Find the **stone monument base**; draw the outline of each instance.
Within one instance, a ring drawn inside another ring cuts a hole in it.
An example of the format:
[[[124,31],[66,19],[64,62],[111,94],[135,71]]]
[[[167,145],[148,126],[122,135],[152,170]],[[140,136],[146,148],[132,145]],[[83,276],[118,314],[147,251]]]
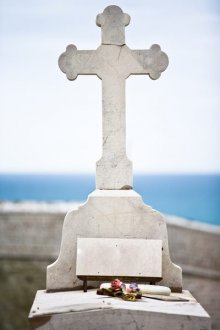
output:
[[[138,329],[147,330],[168,330],[172,329],[179,330],[185,329],[186,330],[206,330],[211,329],[211,321],[209,315],[188,291],[184,291],[181,293],[172,293],[171,295],[175,297],[187,298],[190,301],[184,302],[176,302],[155,300],[148,298],[143,298],[134,302],[128,302],[121,299],[97,295],[95,290],[91,290],[86,293],[79,291],[74,291],[50,293],[40,289],[37,293],[29,315],[29,330],[47,330],[51,329],[56,330],[78,329],[82,330],[91,329],[101,330],[124,329],[134,330]]]
[[[140,195],[133,190],[94,190],[88,197],[87,202],[78,208],[78,210],[71,211],[66,215],[63,226],[62,239],[59,257],[54,263],[48,266],[47,271],[47,292],[71,290],[79,288],[83,283],[76,277],[76,264],[77,238],[112,238],[162,240],[162,275],[163,279],[158,284],[170,287],[173,292],[182,292],[182,270],[170,260],[166,222],[165,218],[161,214],[144,203]],[[89,286],[98,287],[98,284],[88,283]],[[92,263],[92,251],[91,250],[90,257]],[[136,261],[134,260],[132,267],[134,266]]]

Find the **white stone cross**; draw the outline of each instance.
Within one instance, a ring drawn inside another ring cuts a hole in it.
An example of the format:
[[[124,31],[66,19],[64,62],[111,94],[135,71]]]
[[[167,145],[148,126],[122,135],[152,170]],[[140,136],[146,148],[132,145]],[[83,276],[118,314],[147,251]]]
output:
[[[126,14],[118,7],[113,5],[106,7],[102,14],[97,15],[96,24],[102,29],[102,45],[96,50],[77,50],[76,45],[69,45],[59,59],[59,67],[66,75],[69,80],[74,80],[79,75],[97,75],[102,81],[103,137],[103,153],[101,158],[96,165],[96,189],[131,189],[133,183],[132,168],[132,164],[126,155],[126,133],[125,110],[125,80],[132,74],[147,74],[153,79],[159,78],[161,73],[167,68],[168,62],[168,58],[166,54],[162,52],[159,45],[152,45],[149,50],[131,50],[126,46],[124,28],[130,23],[130,16]]]

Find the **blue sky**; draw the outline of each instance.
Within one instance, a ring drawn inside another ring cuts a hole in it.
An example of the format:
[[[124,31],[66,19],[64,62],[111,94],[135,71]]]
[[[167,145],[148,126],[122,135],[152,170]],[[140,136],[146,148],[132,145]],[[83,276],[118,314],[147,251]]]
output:
[[[95,162],[101,157],[101,81],[95,77],[81,76],[72,82],[68,81],[57,65],[58,58],[68,44],[75,43],[78,49],[96,49],[100,44],[100,28],[95,25],[95,16],[110,4],[118,5],[131,16],[131,23],[126,29],[126,42],[129,47],[135,49],[149,48],[153,43],[158,43],[169,56],[170,64],[159,80],[153,81],[147,76],[133,76],[128,79],[126,85],[127,121],[127,154],[133,162],[134,172],[166,172],[170,173],[193,172],[220,172],[220,129],[220,67],[219,63],[220,45],[220,10],[219,1],[209,0],[180,1],[176,0],[117,1],[111,2],[98,0],[91,1],[57,0],[20,1],[0,0],[0,72],[0,172],[95,172]]]

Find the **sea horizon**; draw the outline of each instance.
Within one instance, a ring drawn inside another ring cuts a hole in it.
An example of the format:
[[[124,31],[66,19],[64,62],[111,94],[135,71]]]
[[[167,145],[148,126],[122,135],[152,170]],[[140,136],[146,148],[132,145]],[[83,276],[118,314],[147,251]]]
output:
[[[145,173],[134,174],[134,180],[133,189],[142,196],[145,203],[163,213],[185,218],[189,220],[202,222],[216,225],[220,225],[220,173]],[[9,201],[16,203],[24,201],[46,202],[50,203],[58,201],[71,202],[85,202],[88,196],[95,188],[95,174],[64,173],[66,174],[56,173],[0,173],[0,199],[1,203]]]

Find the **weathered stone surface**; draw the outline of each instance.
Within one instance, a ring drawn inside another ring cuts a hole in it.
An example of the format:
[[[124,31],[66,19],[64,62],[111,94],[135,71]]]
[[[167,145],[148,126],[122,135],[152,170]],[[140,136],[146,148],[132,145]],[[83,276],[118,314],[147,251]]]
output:
[[[26,329],[27,315],[33,302],[36,291],[45,288],[46,269],[46,265],[53,260],[55,260],[59,252],[63,220],[66,212],[75,206],[69,204],[61,208],[59,205],[52,203],[42,205],[42,203],[8,203],[0,203],[0,258],[3,259],[0,263],[1,292],[0,301],[1,308],[0,313],[1,325],[3,329],[13,330],[17,328],[22,329]],[[210,314],[212,321],[212,329],[220,329],[220,315],[219,311],[220,301],[220,266],[219,262],[220,248],[220,227],[186,220],[167,216],[166,219],[169,238],[169,247],[172,261],[183,267],[183,288],[189,290],[206,310]],[[44,262],[38,262],[39,267],[33,266],[33,260],[40,260],[44,259]],[[16,315],[16,318],[12,318],[11,315]]]
[[[96,276],[108,276],[121,277],[125,276],[132,277],[147,277],[162,278],[162,240],[139,239],[105,238],[77,238],[77,256],[76,273],[77,275]]]
[[[130,16],[127,14],[123,13],[123,11],[118,7],[114,5],[113,5],[106,7],[103,13],[97,15],[96,22],[97,25],[102,28],[102,44],[112,45],[117,45],[121,46],[125,44],[125,40],[124,29],[125,26],[129,25],[130,21]]]
[[[97,190],[89,195],[88,201],[77,210],[68,213],[64,221],[60,253],[56,262],[49,266],[47,270],[47,290],[54,290],[71,289],[82,284],[76,277],[76,247],[78,237],[109,238],[131,238],[154,239],[162,240],[162,275],[163,279],[159,284],[167,286],[175,290],[181,290],[182,286],[182,273],[181,268],[173,264],[170,259],[169,253],[166,223],[164,217],[158,212],[143,203],[141,196],[132,190]],[[94,285],[94,282],[88,283],[90,285]]]
[[[29,329],[47,330],[52,329],[56,330],[65,329],[71,329],[74,323],[74,329],[95,329],[99,330],[122,329],[171,330],[169,329],[182,330],[191,330],[200,329],[207,330],[211,329],[210,317],[197,301],[186,291],[177,295],[189,299],[189,302],[165,302],[144,298],[135,302],[126,302],[119,298],[114,298],[101,296],[97,296],[94,290],[84,293],[80,291],[70,292],[62,292],[50,294],[43,291],[38,291],[33,305],[29,315]]]
[[[168,58],[166,54],[162,52],[159,45],[154,45],[148,50],[132,50],[125,44],[124,27],[129,24],[130,20],[129,15],[123,13],[119,7],[115,6],[110,6],[105,9],[103,13],[97,16],[97,25],[101,27],[102,31],[102,45],[96,50],[77,50],[76,45],[69,45],[59,59],[59,66],[62,72],[64,72],[69,80],[74,80],[79,75],[97,75],[102,81],[103,137],[103,153],[101,158],[96,165],[96,189],[127,189],[132,188],[133,184],[132,171],[132,164],[126,155],[126,130],[125,107],[125,81],[131,74],[147,74],[153,79],[158,79],[168,64]]]
[[[131,238],[158,239],[163,241],[162,274],[164,284],[175,290],[181,291],[182,287],[181,269],[172,263],[169,256],[168,241],[165,221],[160,214],[144,205],[140,197],[134,191],[124,192],[132,188],[132,165],[126,155],[125,91],[125,80],[132,74],[147,74],[153,79],[158,79],[168,64],[168,56],[160,50],[160,46],[154,45],[148,50],[132,50],[125,44],[124,27],[130,23],[130,17],[117,6],[108,6],[103,13],[97,16],[96,24],[102,28],[102,45],[96,50],[77,50],[76,45],[69,45],[59,59],[59,67],[66,75],[68,79],[73,80],[80,74],[97,75],[102,81],[103,133],[103,153],[101,159],[97,162],[96,173],[96,186],[98,190],[91,194],[87,203],[75,212],[71,212],[65,217],[60,254],[56,262],[48,267],[47,276],[47,290],[67,289],[75,287],[80,284],[76,277],[76,237]],[[114,191],[109,193],[108,189]]]

